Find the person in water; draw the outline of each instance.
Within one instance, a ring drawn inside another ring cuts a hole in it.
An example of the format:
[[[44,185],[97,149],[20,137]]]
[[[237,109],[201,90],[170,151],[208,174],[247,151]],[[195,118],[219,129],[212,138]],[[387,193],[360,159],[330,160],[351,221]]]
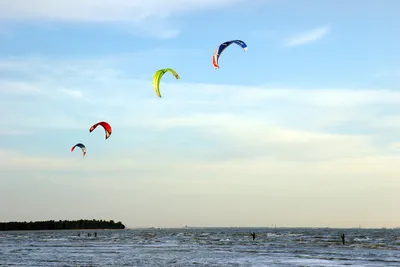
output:
[[[256,236],[255,232],[253,232],[251,233],[253,240],[255,240]]]
[[[345,245],[345,235],[346,234],[342,233],[341,237],[343,245]]]

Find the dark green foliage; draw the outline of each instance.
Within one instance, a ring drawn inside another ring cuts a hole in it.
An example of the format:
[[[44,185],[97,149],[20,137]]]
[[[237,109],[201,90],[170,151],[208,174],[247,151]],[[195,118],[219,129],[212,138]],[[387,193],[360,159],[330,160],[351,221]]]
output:
[[[115,223],[113,220],[108,221],[102,220],[81,220],[75,221],[70,221],[66,220],[62,221],[61,220],[57,221],[52,220],[48,221],[24,222],[8,222],[0,223],[0,231],[4,231],[35,230],[56,230],[79,229],[125,229],[125,226],[120,222]]]

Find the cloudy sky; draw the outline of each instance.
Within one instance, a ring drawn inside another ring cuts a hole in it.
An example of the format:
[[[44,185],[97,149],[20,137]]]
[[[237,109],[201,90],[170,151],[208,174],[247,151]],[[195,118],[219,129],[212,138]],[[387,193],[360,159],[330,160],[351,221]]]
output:
[[[0,145],[0,220],[103,219],[121,221],[128,227],[239,226],[399,227],[400,179],[400,30],[400,1],[334,0],[149,0],[145,1],[115,0],[80,1],[76,0],[0,0],[0,109],[2,121]],[[249,45],[246,53],[237,45],[230,46],[220,58],[220,70],[212,66],[212,54],[221,42],[240,38]],[[161,82],[162,99],[157,97],[152,86],[152,78],[157,69],[172,67],[182,76],[178,81],[168,72]],[[89,134],[90,125],[103,120],[111,124],[114,130],[109,140],[101,127]],[[71,153],[70,148],[78,142],[84,143],[88,150],[85,158],[78,149]]]

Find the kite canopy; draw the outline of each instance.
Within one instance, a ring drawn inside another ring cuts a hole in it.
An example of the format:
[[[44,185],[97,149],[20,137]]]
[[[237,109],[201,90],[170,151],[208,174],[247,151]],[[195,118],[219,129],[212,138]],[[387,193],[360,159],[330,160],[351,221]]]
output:
[[[174,75],[176,79],[180,79],[180,77],[178,73],[173,69],[169,68],[164,68],[166,69],[161,69],[156,72],[153,79],[153,83],[154,89],[157,95],[157,96],[161,98],[160,87],[160,83],[161,79],[166,72],[171,72],[173,76]]]
[[[108,139],[112,133],[112,129],[109,123],[102,121],[104,122],[99,122],[95,124],[91,127],[89,131],[90,131],[90,133],[96,129],[99,125],[103,127],[105,131],[105,139]]]
[[[233,40],[222,43],[217,49],[216,49],[213,55],[212,60],[214,66],[217,70],[219,67],[219,58],[220,56],[227,47],[234,43],[238,45],[243,48],[244,51],[247,51],[247,47],[246,43],[241,40]]]
[[[82,143],[78,143],[71,148],[71,152],[73,152],[76,147],[80,147],[82,149],[83,155],[84,157],[86,154],[86,150],[87,152],[85,145],[82,144]]]

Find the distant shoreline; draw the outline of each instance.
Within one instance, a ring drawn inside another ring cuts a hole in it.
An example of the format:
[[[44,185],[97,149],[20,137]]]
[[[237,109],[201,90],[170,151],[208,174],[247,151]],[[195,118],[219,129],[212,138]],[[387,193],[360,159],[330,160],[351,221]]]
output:
[[[29,231],[52,230],[87,230],[110,229],[125,229],[125,225],[120,222],[120,221],[116,223],[112,220],[108,221],[104,220],[85,220],[81,219],[79,220],[61,220],[57,221],[51,220],[46,221],[14,222],[0,222],[0,231]]]

